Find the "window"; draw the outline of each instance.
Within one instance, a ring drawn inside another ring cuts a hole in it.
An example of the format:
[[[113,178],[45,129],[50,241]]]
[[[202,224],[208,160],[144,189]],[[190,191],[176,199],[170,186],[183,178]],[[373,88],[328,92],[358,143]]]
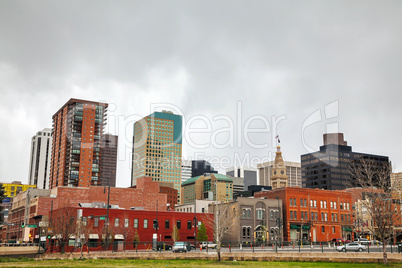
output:
[[[335,227],[333,225],[332,229],[332,233],[335,233]]]
[[[169,220],[165,220],[165,229],[169,229],[170,227],[170,225]]]
[[[331,213],[331,221],[334,222],[334,215],[335,214]]]
[[[250,233],[251,227],[244,227],[242,228],[243,234],[243,238],[250,238]]]
[[[340,207],[341,211],[343,208],[343,204],[344,203],[340,202]]]
[[[115,218],[115,222],[114,225],[115,227],[119,227],[119,218]]]
[[[330,207],[332,210],[333,206],[333,201],[330,201]]]
[[[303,199],[300,199],[300,205],[302,208],[304,201],[303,203]]]
[[[327,208],[327,201],[324,201],[324,208]]]
[[[349,203],[347,203],[347,210],[349,210]]]
[[[311,220],[314,220],[314,212],[311,212]]]
[[[325,213],[325,221],[328,221],[328,215],[329,214]]]
[[[318,221],[318,214],[319,213],[315,212],[315,221]]]
[[[324,213],[322,211],[321,216],[321,221],[324,221]]]
[[[325,233],[325,226],[322,226],[322,233]]]
[[[247,218],[250,218],[251,210],[252,209],[247,209]]]
[[[310,207],[313,207],[313,200],[310,200]]]
[[[343,214],[341,214],[341,220],[343,223],[344,219]]]
[[[314,204],[314,207],[318,207],[317,206],[316,200],[313,200]]]
[[[294,211],[294,219],[297,220],[297,211]]]
[[[323,208],[323,201],[320,201],[320,207]]]
[[[190,230],[192,226],[192,221],[187,221],[187,229]]]
[[[262,209],[257,209],[256,214],[257,212],[257,219],[263,219],[264,217],[264,210]]]
[[[335,217],[335,222],[337,222],[338,221],[337,214],[336,212]]]
[[[134,219],[134,223],[133,227],[136,228],[138,228],[138,219]]]
[[[124,227],[127,228],[129,227],[129,220],[130,219],[126,218],[124,223]]]
[[[148,219],[144,219],[144,227],[142,228],[147,229],[148,227]]]
[[[337,209],[337,202],[334,202],[334,209]]]
[[[177,221],[176,226],[177,224],[177,229],[181,229],[181,221],[179,221],[181,220]]]
[[[293,211],[290,211],[290,219],[293,220]]]
[[[290,198],[290,206],[293,206],[293,200],[294,199]]]
[[[308,220],[308,216],[307,211],[304,212],[305,216],[305,220]]]
[[[305,213],[301,212],[301,220],[304,220],[304,214]]]
[[[99,225],[99,219],[100,218],[96,217],[94,219],[94,227],[98,227]]]
[[[304,206],[307,207],[307,199],[304,199]]]
[[[274,214],[273,210],[270,210],[270,218],[273,219],[274,219]]]

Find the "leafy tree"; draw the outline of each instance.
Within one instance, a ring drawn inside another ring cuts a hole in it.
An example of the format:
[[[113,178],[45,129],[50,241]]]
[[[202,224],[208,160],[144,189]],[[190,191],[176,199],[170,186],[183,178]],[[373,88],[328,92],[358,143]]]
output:
[[[174,242],[178,241],[179,239],[180,241],[180,233],[178,228],[177,227],[176,221],[174,221],[173,224],[172,232],[171,235]]]
[[[197,235],[197,241],[207,241],[208,239],[207,231],[206,227],[204,223],[203,222],[198,230]]]

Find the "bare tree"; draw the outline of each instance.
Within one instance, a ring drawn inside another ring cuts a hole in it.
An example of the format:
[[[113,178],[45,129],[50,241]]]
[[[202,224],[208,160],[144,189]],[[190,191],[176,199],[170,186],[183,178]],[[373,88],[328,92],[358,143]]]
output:
[[[240,216],[240,210],[235,202],[228,203],[223,203],[211,205],[214,216],[211,224],[211,218],[207,220],[206,225],[212,225],[214,229],[214,237],[217,245],[218,261],[221,261],[221,246],[222,238],[228,233],[232,231],[236,224],[239,220]]]
[[[129,214],[126,212],[124,212],[123,215],[123,220],[122,225],[120,222],[118,226],[114,227],[112,227],[113,231],[113,233],[123,235],[124,240],[123,241],[124,244],[123,249],[125,252],[126,248],[127,240],[128,238],[133,236],[135,231],[133,227],[131,225],[130,227]]]
[[[355,200],[361,200],[363,207],[373,224],[367,227],[371,232],[383,242],[383,261],[386,265],[388,261],[387,258],[386,247],[387,243],[393,235],[396,222],[400,219],[400,212],[396,205],[397,201],[393,197],[390,182],[390,177],[392,170],[390,163],[379,163],[370,159],[362,158],[351,163],[349,168],[352,176],[351,185],[356,186],[353,190]]]
[[[65,247],[68,242],[70,238],[76,234],[76,222],[77,210],[72,207],[66,207],[54,211],[52,220],[51,227],[53,233],[59,240],[61,244],[61,252],[64,253],[65,251]]]
[[[75,236],[80,239],[80,246],[81,258],[83,258],[83,249],[86,244],[87,247],[87,253],[89,253],[89,242],[91,234],[93,234],[95,229],[93,225],[93,221],[89,221],[84,218],[84,220],[80,219],[77,222],[77,226]]]

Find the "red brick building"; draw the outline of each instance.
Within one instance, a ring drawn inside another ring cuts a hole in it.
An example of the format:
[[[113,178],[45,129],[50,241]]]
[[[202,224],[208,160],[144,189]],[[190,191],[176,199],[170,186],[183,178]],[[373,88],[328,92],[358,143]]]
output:
[[[353,206],[351,193],[344,191],[338,191],[315,189],[311,189],[296,187],[287,187],[270,191],[258,192],[253,195],[256,197],[266,197],[270,199],[278,198],[282,200],[283,212],[283,231],[284,241],[294,241],[307,240],[315,242],[324,241],[329,241],[335,238],[341,238],[349,240],[353,240]]]
[[[104,103],[75,99],[70,99],[53,115],[52,154],[49,188],[53,188],[63,186],[89,187],[91,185],[100,185],[100,179],[99,175],[101,158],[101,139],[103,135],[103,128],[106,123],[106,113],[108,104]]]
[[[51,209],[55,210],[65,207],[79,207],[79,203],[92,203],[97,202],[107,204],[108,198],[108,187],[91,186],[89,187],[57,187],[50,190],[50,195],[46,196],[29,196],[27,199],[29,203],[28,215],[25,215],[26,201],[22,204],[12,204],[16,207],[12,211],[10,221],[16,224],[8,230],[9,235],[8,239],[15,239],[24,241],[28,241],[28,237],[27,233],[31,234],[29,240],[38,239],[39,229],[39,222],[48,222]],[[160,193],[160,187],[158,182],[154,182],[150,177],[144,177],[138,179],[136,188],[110,188],[110,196],[109,205],[117,206],[121,209],[130,209],[132,208],[144,210],[150,210],[167,211],[168,208],[167,203],[168,193]],[[26,225],[38,225],[34,228],[24,227],[24,229],[20,228],[23,222]],[[19,194],[26,194],[26,191]]]
[[[134,238],[136,237],[140,248],[147,248],[152,247],[153,234],[157,234],[157,241],[162,241],[172,245],[173,241],[172,236],[173,226],[176,225],[180,236],[179,241],[187,241],[194,242],[195,237],[194,214],[190,213],[170,211],[157,211],[133,210],[109,209],[109,224],[114,242],[119,241],[126,243],[126,249],[132,249]],[[82,220],[89,229],[90,244],[93,249],[97,248],[101,251],[102,239],[104,237],[107,210],[103,208],[86,208],[73,208],[74,212],[70,215],[77,215],[78,210],[82,210]],[[197,214],[198,226],[203,222],[208,224],[213,221],[213,214],[202,213],[204,214]],[[71,212],[66,211],[72,208],[62,208],[54,211],[54,220],[59,222],[57,215]],[[207,226],[207,233],[209,240],[213,240],[213,228]],[[154,219],[159,222],[159,227],[157,231],[153,228]],[[85,226],[81,231],[85,234]],[[69,241],[70,246],[74,241]]]

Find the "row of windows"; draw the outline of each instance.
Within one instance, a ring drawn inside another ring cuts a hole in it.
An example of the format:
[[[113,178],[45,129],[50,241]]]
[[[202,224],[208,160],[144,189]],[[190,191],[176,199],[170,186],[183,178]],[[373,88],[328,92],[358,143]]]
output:
[[[144,218],[142,227],[146,230],[149,226],[149,220]],[[133,228],[139,228],[139,219],[133,219]],[[114,227],[119,227],[120,225],[120,218],[115,218],[114,221]],[[127,228],[130,226],[130,219],[126,218],[124,220],[124,227]],[[99,217],[95,217],[94,220],[94,227],[99,227]],[[165,229],[169,229],[170,227],[170,222],[169,220],[165,220]],[[187,221],[187,228],[189,231],[192,227],[192,221]],[[179,220],[175,222],[178,229],[181,229],[181,221]],[[87,222],[87,217],[83,217],[84,226]]]
[[[265,217],[265,209],[258,208],[257,210],[256,208],[256,218],[259,219],[264,219]],[[242,211],[242,218],[251,218],[251,208],[243,208]],[[278,210],[271,209],[270,212],[270,219],[277,219],[278,217]]]
[[[339,203],[341,211],[342,210],[350,210],[350,204],[346,202],[341,202]],[[292,208],[292,206],[297,206],[297,202],[296,198],[290,198],[289,200],[289,204]],[[300,206],[303,207],[307,207],[307,199],[300,199]],[[321,200],[320,203],[320,208],[327,208],[327,201],[325,200]],[[333,209],[337,209],[337,202],[335,201],[330,201],[330,208]],[[310,207],[317,207],[317,200],[310,200]]]
[[[341,222],[350,222],[350,215],[348,214],[341,214]],[[300,219],[303,220],[309,220],[307,211],[301,211],[300,214]],[[296,220],[298,219],[298,215],[297,211],[290,211],[290,219],[292,220]],[[316,212],[311,212],[311,217],[309,218],[313,221],[318,221],[318,213]],[[338,214],[336,213],[331,213],[331,221],[334,222],[338,222]],[[328,213],[321,212],[321,221],[328,221]]]

